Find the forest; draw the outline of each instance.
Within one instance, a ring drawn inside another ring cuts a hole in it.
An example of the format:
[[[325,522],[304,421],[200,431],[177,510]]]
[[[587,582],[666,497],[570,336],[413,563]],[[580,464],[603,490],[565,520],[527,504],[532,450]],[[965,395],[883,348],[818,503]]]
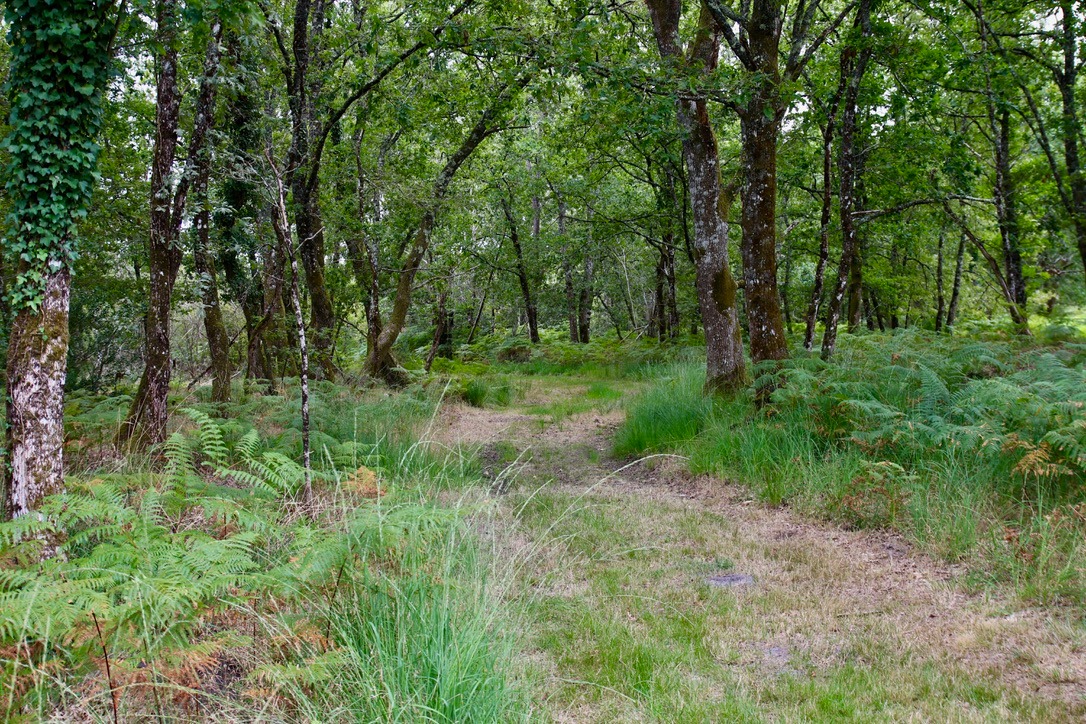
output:
[[[354,721],[381,722],[1080,721],[1086,718],[1086,28],[1084,0],[4,0],[0,112],[0,379],[5,401],[0,452],[0,710],[5,721]]]

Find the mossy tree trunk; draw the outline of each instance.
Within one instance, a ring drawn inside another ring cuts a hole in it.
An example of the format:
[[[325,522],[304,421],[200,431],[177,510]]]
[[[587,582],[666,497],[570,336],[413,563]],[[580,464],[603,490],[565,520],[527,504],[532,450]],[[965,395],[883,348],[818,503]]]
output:
[[[736,300],[737,286],[729,268],[727,208],[730,204],[729,194],[722,194],[717,141],[709,118],[706,98],[696,96],[676,100],[677,119],[683,132],[683,155],[687,173],[687,183],[694,224],[693,252],[696,270],[696,290],[706,338],[706,391],[729,391],[740,387],[746,379]],[[652,20],[657,46],[662,57],[704,74],[711,73],[715,67],[719,53],[719,40],[706,9],[702,8],[696,37],[685,52],[680,42],[679,29],[682,6],[681,0],[646,0]]]

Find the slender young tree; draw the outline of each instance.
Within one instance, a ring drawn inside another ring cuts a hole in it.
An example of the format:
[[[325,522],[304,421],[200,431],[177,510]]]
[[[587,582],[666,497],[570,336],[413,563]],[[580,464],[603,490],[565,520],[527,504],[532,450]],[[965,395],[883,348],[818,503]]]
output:
[[[871,12],[873,0],[860,0],[855,19],[854,30],[858,35],[856,43],[843,51],[841,61],[841,78],[848,78],[843,98],[841,140],[839,155],[840,191],[839,207],[842,236],[842,253],[835,285],[830,298],[821,352],[823,359],[828,359],[835,350],[838,328],[851,278],[857,274],[859,239],[854,216],[857,209],[857,184],[860,173],[859,152],[857,148],[857,118],[860,88],[873,52],[871,44]],[[848,309],[859,312],[859,303],[853,303]],[[859,293],[859,284],[854,282],[855,294]]]

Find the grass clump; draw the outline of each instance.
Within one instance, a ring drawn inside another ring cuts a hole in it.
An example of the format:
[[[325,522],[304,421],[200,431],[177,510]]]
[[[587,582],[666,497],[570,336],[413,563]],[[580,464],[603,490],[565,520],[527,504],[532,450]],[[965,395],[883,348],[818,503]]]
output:
[[[460,390],[460,396],[470,405],[476,407],[507,407],[522,395],[522,390],[509,377],[494,375],[485,375],[471,378],[464,382]]]
[[[673,449],[695,438],[704,428],[712,414],[712,400],[703,396],[704,373],[692,364],[668,367],[656,380],[655,384],[636,399],[629,408],[626,421],[616,434],[614,444],[614,454],[622,456]]]

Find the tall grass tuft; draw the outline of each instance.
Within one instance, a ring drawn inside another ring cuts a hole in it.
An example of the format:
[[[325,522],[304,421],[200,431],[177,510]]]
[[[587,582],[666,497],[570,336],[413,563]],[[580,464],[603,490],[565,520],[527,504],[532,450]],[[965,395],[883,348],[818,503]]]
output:
[[[625,423],[616,433],[614,451],[616,455],[625,456],[672,449],[695,438],[706,426],[712,414],[712,401],[703,395],[704,373],[693,365],[675,365],[667,368],[658,376],[654,385],[637,399],[631,406]]]

